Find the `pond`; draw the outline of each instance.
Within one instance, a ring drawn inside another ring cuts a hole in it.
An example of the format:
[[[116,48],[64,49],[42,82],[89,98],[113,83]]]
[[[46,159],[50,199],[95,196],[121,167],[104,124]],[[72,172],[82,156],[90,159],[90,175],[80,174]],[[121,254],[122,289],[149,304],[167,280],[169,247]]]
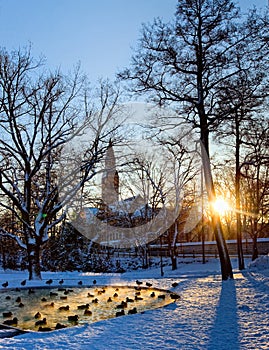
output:
[[[29,288],[11,289],[0,292],[0,323],[1,323],[24,330],[41,331],[47,331],[104,320],[110,318],[144,312],[144,311],[165,306],[173,302],[179,298],[178,294],[150,287],[132,286],[107,286],[71,287],[60,288]]]

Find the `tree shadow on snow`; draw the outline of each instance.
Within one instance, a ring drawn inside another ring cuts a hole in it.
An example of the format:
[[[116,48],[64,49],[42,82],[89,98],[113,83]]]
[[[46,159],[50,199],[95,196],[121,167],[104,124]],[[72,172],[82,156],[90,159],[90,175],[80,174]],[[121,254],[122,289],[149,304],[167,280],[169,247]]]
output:
[[[216,349],[221,350],[236,350],[240,349],[239,338],[239,327],[237,311],[237,303],[235,281],[233,280],[226,281],[222,281],[222,285],[220,297],[218,305],[217,305],[215,318],[212,329],[207,349],[210,350]]]

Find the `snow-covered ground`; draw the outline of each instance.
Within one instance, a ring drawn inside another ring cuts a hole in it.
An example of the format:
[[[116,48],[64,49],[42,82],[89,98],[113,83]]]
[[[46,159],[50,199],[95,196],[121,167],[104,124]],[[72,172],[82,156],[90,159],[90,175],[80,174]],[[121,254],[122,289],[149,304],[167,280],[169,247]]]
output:
[[[221,281],[219,260],[212,259],[204,265],[197,262],[185,264],[180,264],[178,270],[174,271],[168,265],[164,270],[164,276],[160,278],[160,270],[157,268],[120,274],[53,273],[43,272],[43,281],[39,282],[35,281],[27,282],[27,286],[45,285],[45,280],[52,278],[55,284],[62,278],[69,284],[77,285],[78,280],[83,280],[83,284],[92,284],[94,278],[99,285],[109,284],[120,285],[135,285],[135,279],[152,282],[154,287],[172,290],[180,294],[181,298],[166,307],[148,311],[142,314],[129,315],[66,329],[58,330],[46,333],[34,332],[28,333],[11,338],[0,339],[0,349],[32,350],[39,349],[84,349],[97,350],[146,349],[154,350],[161,349],[190,349],[194,350],[203,349],[214,350],[269,349],[269,256],[264,256],[250,265],[245,271],[240,272],[236,269],[237,263],[233,259],[234,271],[234,280]],[[20,286],[20,281],[27,277],[26,272],[0,271],[0,287],[4,281],[9,281],[9,287]],[[173,282],[179,283],[176,288],[171,287]]]

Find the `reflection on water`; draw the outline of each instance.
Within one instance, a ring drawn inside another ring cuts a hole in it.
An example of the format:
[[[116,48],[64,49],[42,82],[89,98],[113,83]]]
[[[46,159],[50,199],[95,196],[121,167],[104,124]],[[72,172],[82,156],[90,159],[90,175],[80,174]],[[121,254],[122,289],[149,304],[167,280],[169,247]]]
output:
[[[152,309],[164,306],[174,301],[178,296],[169,292],[158,290],[153,288],[104,286],[105,287],[95,287],[69,288],[54,288],[16,289],[6,291],[0,293],[0,323],[10,323],[10,320],[17,318],[19,322],[12,325],[25,330],[52,330],[59,327],[70,327],[79,324],[95,322],[125,314],[125,315],[142,312],[146,310]],[[75,321],[71,320],[75,315]],[[61,324],[56,327],[57,323]]]

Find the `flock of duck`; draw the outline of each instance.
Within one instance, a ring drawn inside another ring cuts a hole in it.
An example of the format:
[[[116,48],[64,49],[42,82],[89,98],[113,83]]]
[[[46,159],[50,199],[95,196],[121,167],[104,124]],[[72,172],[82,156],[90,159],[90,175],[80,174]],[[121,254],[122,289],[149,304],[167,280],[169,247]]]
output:
[[[74,312],[74,306],[72,309],[68,303],[62,306],[57,305],[56,300],[62,302],[70,300],[71,304],[73,301],[74,290],[72,289],[63,287],[64,281],[60,279],[58,288],[51,291],[40,299],[40,310],[35,312],[32,316],[33,329],[42,332],[65,328],[73,325],[77,325],[81,318],[90,317],[94,314],[92,310],[99,303],[111,304],[111,310],[114,310],[112,317],[116,317],[135,314],[139,312],[139,302],[143,301],[146,293],[148,298],[155,299],[160,302],[168,298],[167,304],[180,298],[178,294],[171,292],[163,292],[157,289],[152,289],[152,284],[148,282],[143,283],[142,281],[136,280],[136,285],[133,287],[128,287],[132,295],[124,298],[120,297],[119,287],[113,287],[113,295],[107,295],[107,287],[102,287],[96,288],[96,279],[92,282],[95,287],[94,291],[89,292],[83,297],[88,299],[86,303],[76,303],[76,312]],[[14,305],[19,308],[24,308],[25,304],[21,295],[13,299],[10,295],[6,295],[5,299],[10,302],[10,306],[13,306],[12,311],[6,311],[2,313],[3,321],[4,325],[15,327],[20,327],[20,321],[14,310]],[[58,315],[62,323],[56,322],[56,326],[51,326],[52,322],[47,319],[47,313],[43,310],[53,309]],[[36,290],[32,288],[28,288],[28,294],[35,294]],[[53,280],[49,279],[45,283],[50,286],[53,284]],[[3,288],[8,288],[8,281],[2,284]],[[26,284],[26,279],[20,283],[24,287]],[[20,292],[21,288],[16,288],[14,292]],[[175,287],[179,284],[175,282],[171,287]],[[79,280],[78,285],[81,287],[83,283]],[[71,310],[74,314],[68,314]]]

